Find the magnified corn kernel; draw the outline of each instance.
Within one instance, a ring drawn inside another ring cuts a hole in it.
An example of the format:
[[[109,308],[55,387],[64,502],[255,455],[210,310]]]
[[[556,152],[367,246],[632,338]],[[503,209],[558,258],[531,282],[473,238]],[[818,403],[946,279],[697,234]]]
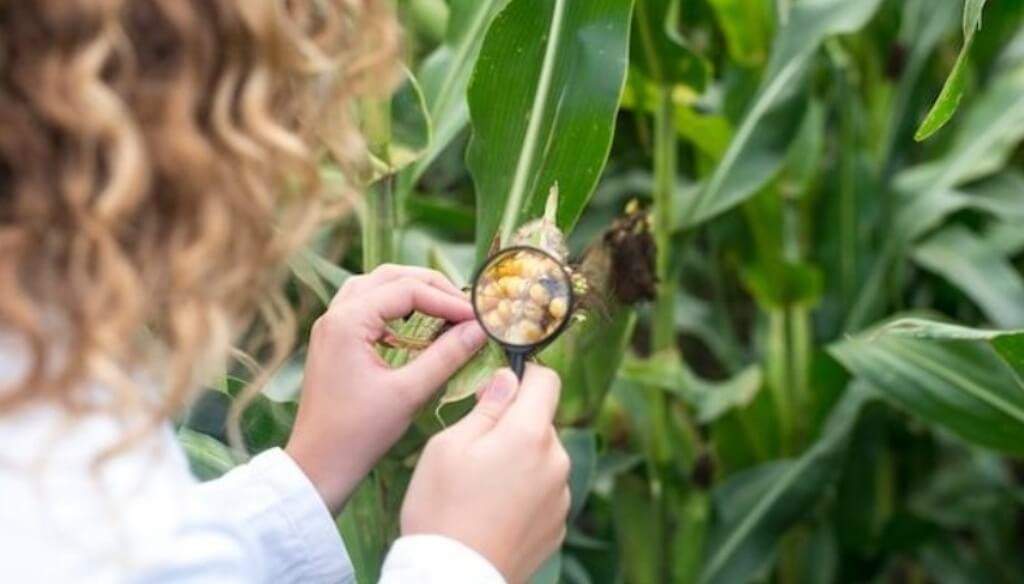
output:
[[[501,278],[498,283],[501,290],[506,297],[517,297],[521,295],[526,285],[524,279],[518,276],[510,275]]]
[[[514,343],[519,344],[531,344],[539,341],[543,338],[544,333],[539,325],[533,322],[526,320],[518,322],[513,328],[510,328],[508,332]]]
[[[491,335],[505,343],[516,345],[530,345],[538,343],[557,332],[567,317],[569,308],[570,286],[569,276],[559,263],[540,252],[518,250],[507,255],[497,257],[485,269],[476,282],[475,303],[482,323]]]
[[[496,312],[492,311],[483,315],[482,317],[484,326],[495,335],[499,335],[505,331],[505,324],[503,320]]]
[[[535,283],[529,287],[529,295],[531,300],[535,303],[543,306],[548,304],[551,299],[551,295],[545,287],[539,283]]]
[[[493,313],[497,315],[503,322],[510,322],[513,316],[512,303],[507,299],[502,299],[497,304],[496,310]]]
[[[485,313],[495,308],[499,302],[499,298],[495,296],[483,294],[478,297],[477,303],[480,310]]]
[[[549,305],[548,309],[551,315],[556,319],[564,319],[567,313],[567,301],[563,298],[554,298]]]
[[[537,304],[532,302],[529,302],[524,305],[522,312],[523,317],[532,321],[539,323],[543,321],[546,315],[545,309]]]
[[[511,310],[512,314],[515,319],[520,319],[524,318],[524,312],[525,306],[529,303],[522,300],[512,300],[511,303]]]

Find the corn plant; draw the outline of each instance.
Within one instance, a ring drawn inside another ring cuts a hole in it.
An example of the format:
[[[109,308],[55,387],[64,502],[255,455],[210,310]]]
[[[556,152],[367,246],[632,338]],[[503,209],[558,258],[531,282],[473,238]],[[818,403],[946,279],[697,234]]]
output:
[[[490,250],[508,244],[523,226],[540,225],[568,242],[573,264],[589,288],[581,319],[537,358],[563,376],[560,433],[573,459],[569,537],[533,580],[577,583],[1024,582],[1021,543],[1024,539],[1024,380],[1024,177],[1020,144],[1024,134],[1024,2],[1014,0],[401,0],[396,5],[408,33],[405,79],[391,99],[359,105],[374,162],[358,217],[336,221],[294,259],[290,292],[307,325],[347,275],[390,261],[434,267],[464,286]],[[453,379],[350,500],[338,522],[362,582],[374,582],[389,543],[397,536],[397,512],[419,449],[431,435],[469,410],[474,390],[505,361],[497,347],[487,347]],[[246,376],[239,372],[208,393],[188,414],[180,433],[198,473],[213,477],[239,460],[224,444],[223,413]],[[302,368],[301,347],[245,415],[242,428],[251,451],[282,443],[291,424]],[[414,356],[445,324],[420,314],[396,324],[381,353],[395,366]],[[324,180],[342,180],[325,160]]]

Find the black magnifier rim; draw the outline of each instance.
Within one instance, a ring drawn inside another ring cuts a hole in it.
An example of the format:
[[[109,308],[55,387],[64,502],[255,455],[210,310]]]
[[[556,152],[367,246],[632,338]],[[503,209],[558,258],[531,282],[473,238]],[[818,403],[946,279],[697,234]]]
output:
[[[501,249],[489,256],[477,271],[472,281],[471,302],[475,316],[487,336],[510,351],[528,353],[549,343],[558,337],[570,323],[572,310],[575,303],[575,295],[573,289],[571,276],[568,272],[565,264],[552,254],[538,247],[529,245],[516,245]],[[568,298],[566,315],[558,327],[543,339],[535,343],[529,344],[513,344],[503,340],[494,335],[483,322],[477,303],[477,293],[479,280],[491,265],[503,257],[521,251],[540,254],[548,258],[561,268],[568,284],[567,289]]]

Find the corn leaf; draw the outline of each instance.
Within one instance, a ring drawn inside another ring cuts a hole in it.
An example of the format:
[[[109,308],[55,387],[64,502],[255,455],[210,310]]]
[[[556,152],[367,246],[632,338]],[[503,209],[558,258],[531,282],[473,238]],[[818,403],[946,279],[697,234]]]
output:
[[[1024,278],[998,250],[986,245],[978,236],[962,226],[955,225],[942,230],[921,243],[914,249],[912,257],[918,265],[943,277],[962,291],[980,307],[990,321],[1001,327],[1024,327]]]
[[[974,41],[975,34],[981,27],[981,17],[986,0],[965,0],[964,7],[963,24],[964,44],[949,76],[932,108],[920,125],[915,134],[914,139],[919,142],[927,139],[944,126],[952,117],[958,108],[965,89],[970,51]]]
[[[788,144],[792,141],[800,126],[797,120],[804,110],[804,80],[813,56],[824,41],[831,36],[853,32],[864,26],[878,8],[881,0],[823,0],[796,4],[790,13],[789,20],[776,37],[763,82],[737,129],[728,148],[703,187],[689,203],[684,215],[685,224],[690,227],[698,225],[733,207],[752,195],[776,173],[784,162]]]
[[[557,223],[566,232],[577,221],[596,184],[610,149],[616,112],[623,89],[632,1],[628,0],[591,0],[585,3],[566,0],[513,0],[495,19],[484,40],[467,95],[473,132],[467,159],[477,193],[477,255],[483,256],[498,231],[505,242],[520,223],[541,214],[549,188],[557,183],[562,194]]]
[[[571,507],[569,515],[570,523],[582,509],[585,503],[596,476],[598,455],[597,448],[597,433],[591,429],[566,429],[561,432],[561,440],[570,457],[572,465],[569,482],[571,497]]]
[[[799,458],[768,463],[742,472],[715,488],[712,494],[716,516],[707,545],[708,554],[699,582],[705,584],[747,582],[763,570],[774,554],[775,547],[788,528],[807,514],[841,468],[849,439],[863,406],[868,400],[868,392],[857,384],[852,384],[831,414],[817,442]]]
[[[417,181],[441,152],[469,122],[469,114],[465,96],[471,73],[476,62],[485,33],[496,14],[507,4],[508,0],[453,0],[445,42],[426,59],[419,70],[424,96],[434,127],[432,139],[420,158],[410,169],[411,182]]]
[[[389,542],[386,536],[386,518],[375,472],[363,481],[346,503],[343,512],[337,520],[337,525],[344,541],[352,562],[357,582],[362,583],[377,582],[380,578],[381,565]]]
[[[372,172],[368,180],[371,184],[382,178],[396,173],[412,164],[422,156],[433,141],[433,125],[425,96],[418,80],[410,70],[403,68],[405,79],[393,96],[388,106],[390,115],[386,121],[386,127],[365,130],[371,141],[371,152],[370,159]],[[384,143],[373,144],[375,135]]]
[[[229,447],[219,440],[211,436],[190,429],[182,426],[177,433],[177,438],[186,454],[190,468],[197,478],[202,481],[216,479],[236,466],[238,462]]]
[[[991,82],[987,90],[972,104],[963,117],[949,151],[933,161],[913,167],[897,175],[894,181],[896,192],[894,226],[888,232],[869,274],[857,295],[856,301],[846,320],[846,330],[861,330],[878,316],[885,284],[895,264],[908,246],[956,212],[973,206],[972,198],[963,196],[958,190],[968,182],[987,177],[1002,169],[1016,146],[1024,136],[1024,65],[1006,71]],[[1001,207],[989,207],[990,211]]]
[[[1024,374],[1024,330],[999,330],[971,328],[935,320],[916,318],[903,318],[891,322],[880,329],[879,334],[942,341],[972,341],[989,343],[1004,361],[1020,374]]]
[[[853,337],[832,346],[831,353],[853,374],[871,384],[876,390],[898,406],[934,425],[945,428],[971,443],[1014,454],[1024,453],[1024,389],[1021,385],[1019,374],[999,353],[964,334],[964,330],[934,325],[912,327],[904,323],[891,325],[877,332]],[[1021,343],[1018,333],[1005,336],[993,335],[1008,354],[1019,354]],[[922,337],[941,335],[947,340],[939,343]]]
[[[677,20],[680,0],[636,0],[631,39],[631,53],[633,65],[647,77],[659,84],[685,84],[699,91],[704,90],[711,66],[693,50],[677,30],[679,24]]]
[[[664,581],[659,572],[658,546],[650,544],[651,534],[660,532],[658,528],[662,520],[656,513],[649,486],[646,482],[631,474],[623,474],[616,479],[612,496],[612,510],[625,582],[650,583]]]
[[[730,57],[737,63],[743,66],[751,67],[763,64],[767,57],[773,27],[772,4],[769,0],[708,0],[715,12],[715,16],[725,38]]]

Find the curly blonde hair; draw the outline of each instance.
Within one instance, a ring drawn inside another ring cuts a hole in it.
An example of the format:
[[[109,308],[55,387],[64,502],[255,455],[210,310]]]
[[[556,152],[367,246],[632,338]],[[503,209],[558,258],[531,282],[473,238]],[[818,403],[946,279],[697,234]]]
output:
[[[398,32],[387,1],[371,0],[0,0],[0,171],[0,331],[25,347],[29,365],[23,375],[0,387],[0,414],[39,399],[60,402],[69,412],[109,411],[125,419],[143,417],[150,429],[181,409],[213,371],[225,368],[233,343],[259,319],[272,342],[259,353],[271,367],[287,355],[294,340],[291,310],[282,295],[285,259],[303,242],[324,211],[324,192],[317,178],[317,165],[328,152],[345,169],[354,173],[365,152],[350,115],[355,96],[384,93],[392,84]],[[112,393],[100,400],[83,388],[99,382]],[[143,371],[158,391],[141,390],[139,373]]]

